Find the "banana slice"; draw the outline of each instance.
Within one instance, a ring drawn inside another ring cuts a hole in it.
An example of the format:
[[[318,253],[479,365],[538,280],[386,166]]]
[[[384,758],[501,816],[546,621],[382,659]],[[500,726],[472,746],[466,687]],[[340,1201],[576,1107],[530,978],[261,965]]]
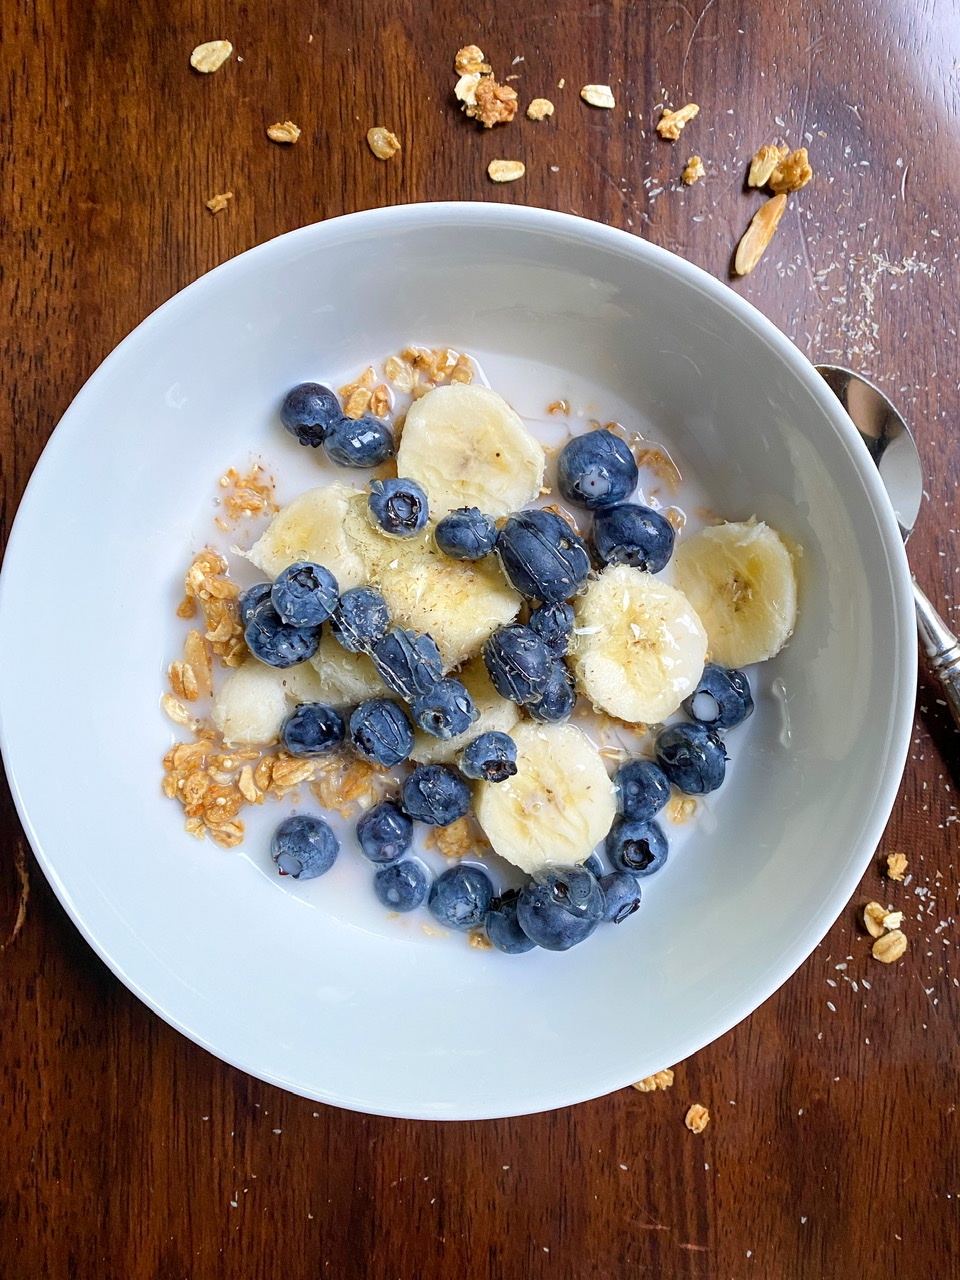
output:
[[[323,565],[333,573],[342,591],[364,582],[365,564],[356,543],[355,520],[349,519],[357,498],[365,501],[364,495],[346,485],[334,483],[306,491],[281,509],[258,540],[246,554],[248,559],[270,577],[274,577],[290,564],[304,559]]]
[[[406,416],[397,457],[398,473],[418,481],[426,490],[436,519],[459,507],[474,506],[491,516],[504,516],[525,506],[538,496],[543,482],[545,456],[542,448],[507,402],[491,389],[475,384],[448,384],[429,391],[411,406]]]
[[[294,695],[301,701],[320,701],[336,706],[354,706],[368,699],[390,695],[375,669],[372,661],[366,654],[346,652],[329,633],[324,633],[317,654],[307,663],[292,669]]]
[[[518,748],[517,775],[500,783],[479,783],[474,800],[478,821],[498,854],[532,875],[553,866],[570,865],[584,861],[608,832],[616,814],[615,791],[599,753],[582,732],[571,725],[536,725],[528,722],[517,726],[513,734]]]
[[[625,721],[648,724],[659,722],[676,710],[698,683],[706,657],[707,635],[694,608],[683,593],[650,574],[625,565],[612,565],[605,569],[575,604],[575,646],[571,658],[578,686],[597,708]]]
[[[212,722],[229,746],[270,744],[277,740],[281,726],[289,710],[288,694],[297,668],[282,670],[272,668],[250,657],[241,666],[230,673],[217,690],[212,705]]]
[[[430,529],[418,537],[401,541],[374,534],[373,544],[365,547],[370,582],[382,592],[394,623],[431,635],[438,645],[445,670],[457,667],[477,654],[488,637],[498,628],[516,619],[522,600],[505,579],[494,556],[477,562],[457,561],[445,556],[436,546]]]
[[[457,675],[470,694],[479,713],[479,717],[466,733],[444,741],[417,730],[411,757],[416,763],[454,763],[460,751],[472,738],[489,731],[498,731],[511,734],[521,718],[516,704],[500,696],[493,687],[482,658],[476,657]]]
[[[778,653],[794,631],[797,615],[797,584],[792,556],[777,532],[761,521],[752,520],[709,527],[678,545],[674,558],[675,579],[703,621],[708,637],[712,660],[722,665],[737,668],[768,659]]]

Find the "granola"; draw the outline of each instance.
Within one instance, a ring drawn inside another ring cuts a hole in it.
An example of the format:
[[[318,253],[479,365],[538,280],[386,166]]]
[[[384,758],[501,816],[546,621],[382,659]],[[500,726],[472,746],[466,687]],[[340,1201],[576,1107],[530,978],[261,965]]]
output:
[[[684,1122],[687,1128],[692,1132],[696,1134],[702,1133],[707,1126],[710,1120],[710,1114],[707,1108],[700,1104],[693,1104],[687,1111]]]
[[[610,85],[587,84],[580,89],[580,97],[591,106],[604,109],[612,109],[617,105]]]
[[[886,869],[887,878],[894,881],[901,882],[904,880],[908,865],[908,858],[902,853],[897,852],[887,855],[886,860]]]
[[[190,58],[190,65],[196,70],[204,74],[209,74],[218,70],[233,53],[233,45],[228,40],[215,40],[200,44],[193,49]]]
[[[800,148],[782,157],[772,172],[767,183],[770,190],[776,194],[792,193],[800,189],[808,183],[814,174],[809,163],[807,149]]]
[[[686,185],[692,185],[705,176],[706,172],[703,164],[702,159],[699,155],[694,155],[689,158],[681,176],[682,181]]]
[[[217,194],[205,202],[205,206],[213,215],[227,208],[229,201],[233,199],[234,195],[233,191]]]
[[[398,138],[394,133],[382,126],[374,126],[367,131],[366,137],[369,148],[376,157],[383,160],[390,159],[402,149]]]
[[[641,1092],[653,1092],[659,1090],[665,1090],[674,1084],[674,1069],[665,1069],[634,1083],[631,1087]]]
[[[274,123],[266,128],[267,137],[274,142],[282,144],[293,144],[298,140],[301,134],[301,129],[291,121],[287,121]]]
[[[671,141],[677,141],[683,128],[699,113],[699,105],[691,102],[675,111],[664,108],[656,127],[657,131],[662,138]]]
[[[529,104],[526,111],[527,118],[533,121],[538,122],[553,115],[555,110],[554,105],[550,100],[543,98],[535,98]]]
[[[500,183],[507,183],[515,181],[523,177],[525,173],[525,166],[522,161],[501,159],[494,159],[488,166],[488,175],[493,182]]]
[[[764,203],[753,217],[736,250],[734,270],[737,275],[744,276],[754,269],[771,241],[786,207],[787,194],[780,194],[772,197]]]

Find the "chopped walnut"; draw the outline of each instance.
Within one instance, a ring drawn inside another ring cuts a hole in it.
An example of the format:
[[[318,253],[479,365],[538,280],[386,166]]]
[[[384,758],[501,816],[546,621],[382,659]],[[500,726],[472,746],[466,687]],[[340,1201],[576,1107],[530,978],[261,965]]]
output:
[[[688,1110],[685,1117],[685,1125],[692,1132],[696,1134],[703,1132],[710,1120],[710,1115],[708,1109],[700,1104],[693,1104]]]
[[[474,102],[464,104],[465,113],[471,118],[477,119],[485,128],[512,121],[518,108],[518,94],[512,87],[500,84],[491,76],[482,76],[474,88]]]
[[[762,147],[756,152],[751,161],[747,182],[750,187],[761,188],[767,185],[773,172],[784,158],[788,155],[788,148],[770,144]]]
[[[613,109],[616,105],[614,96],[610,87],[606,85],[589,84],[582,87],[580,91],[581,98],[591,106],[604,109]]]
[[[687,123],[699,113],[699,104],[689,103],[675,111],[664,108],[656,128],[661,137],[670,141],[678,140],[681,132]]]
[[[900,929],[894,929],[876,940],[873,944],[871,951],[874,958],[883,963],[893,963],[900,959],[906,952],[908,943],[906,937]]]
[[[190,64],[197,71],[208,75],[218,70],[233,53],[233,45],[228,40],[216,40],[203,43],[195,47],[190,56]]]
[[[634,1083],[631,1087],[641,1092],[651,1092],[659,1090],[665,1090],[674,1084],[674,1071],[670,1069],[665,1069]]]
[[[217,194],[205,202],[205,206],[213,215],[225,209],[228,205],[229,201],[233,199],[234,195],[233,191]]]
[[[389,130],[381,126],[375,126],[368,130],[366,137],[370,149],[375,156],[383,160],[390,159],[401,150],[401,145],[396,135]]]
[[[277,143],[286,144],[293,144],[298,140],[301,134],[301,129],[291,121],[287,120],[281,123],[275,123],[267,127],[266,132],[269,139]]]
[[[782,158],[771,174],[767,184],[775,194],[791,193],[798,190],[807,184],[814,174],[808,160],[807,148],[799,148]]]
[[[501,184],[515,181],[523,177],[525,173],[525,165],[521,161],[501,159],[494,159],[488,166],[487,172],[491,180]]]
[[[784,193],[772,197],[762,205],[752,219],[737,248],[735,257],[734,270],[737,275],[744,276],[754,269],[772,239],[786,206],[787,197]]]
[[[686,185],[692,185],[705,176],[706,171],[703,164],[702,159],[699,155],[694,155],[689,158],[681,176],[682,181]]]
[[[893,853],[886,856],[887,877],[892,880],[900,882],[904,880],[908,865],[908,859],[903,853]]]
[[[554,105],[550,100],[543,98],[534,98],[527,107],[526,115],[529,120],[538,122],[553,115],[555,110]]]
[[[455,69],[458,75],[488,73],[493,69],[486,63],[483,52],[475,45],[467,45],[458,51],[455,58]]]

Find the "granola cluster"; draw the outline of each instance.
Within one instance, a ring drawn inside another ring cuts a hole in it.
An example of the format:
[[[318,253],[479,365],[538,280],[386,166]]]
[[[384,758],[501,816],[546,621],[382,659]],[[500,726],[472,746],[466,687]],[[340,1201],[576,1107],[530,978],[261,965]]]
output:
[[[208,643],[213,654],[227,667],[239,667],[247,654],[240,617],[238,601],[240,590],[237,584],[229,578],[227,563],[219,553],[208,548],[198,554],[190,565],[185,578],[185,595],[177,610],[177,616],[186,619],[193,618],[200,610],[205,622],[204,640]]]
[[[736,250],[734,266],[735,275],[744,276],[754,269],[771,241],[786,208],[788,195],[800,189],[810,181],[813,175],[806,147],[791,151],[786,145],[768,144],[760,148],[752,158],[747,177],[747,186],[759,189],[766,188],[771,194],[753,217]]]
[[[482,51],[474,44],[460,49],[455,58],[455,69],[459,76],[454,92],[465,114],[487,128],[512,121],[518,109],[518,94],[511,86],[499,83],[493,76],[492,68],[485,60]]]
[[[227,531],[245,520],[266,514],[273,514],[279,509],[275,499],[275,483],[273,477],[269,476],[259,464],[254,464],[244,475],[230,467],[219,480],[219,486],[224,492],[221,502],[222,514],[216,518],[215,523],[220,530]]]

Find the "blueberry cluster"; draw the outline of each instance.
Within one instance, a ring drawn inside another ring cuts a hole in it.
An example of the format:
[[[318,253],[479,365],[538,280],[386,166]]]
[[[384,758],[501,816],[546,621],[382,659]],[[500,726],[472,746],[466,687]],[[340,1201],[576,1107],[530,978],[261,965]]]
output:
[[[321,384],[306,382],[297,385],[287,393],[281,405],[280,416],[283,425],[302,445],[316,448],[322,446],[330,461],[344,467],[359,468],[375,468],[395,455],[395,443],[393,433],[387,425],[371,414],[355,419],[346,416],[336,395],[331,389]]]

